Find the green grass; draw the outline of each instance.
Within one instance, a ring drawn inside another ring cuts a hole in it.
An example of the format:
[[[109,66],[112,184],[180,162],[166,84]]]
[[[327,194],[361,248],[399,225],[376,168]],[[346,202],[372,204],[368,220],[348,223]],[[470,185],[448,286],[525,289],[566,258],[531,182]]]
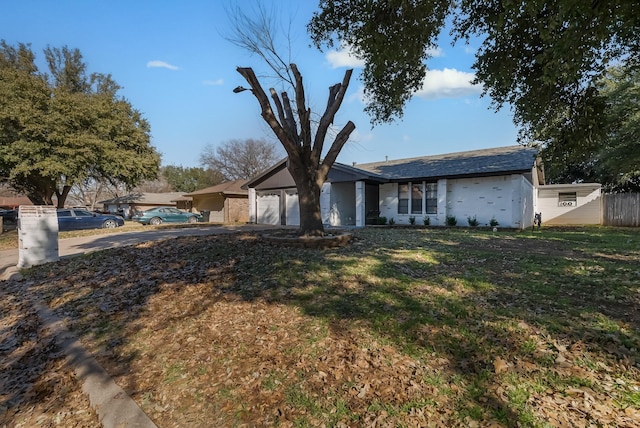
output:
[[[256,304],[262,312],[292,307],[305,321],[294,325],[271,323],[267,329],[270,336],[289,335],[277,356],[292,365],[269,366],[256,342],[234,338],[226,365],[251,356],[265,364],[257,390],[243,391],[241,382],[223,385],[214,398],[231,402],[242,396],[242,408],[228,418],[234,424],[251,423],[251,401],[264,392],[268,397],[283,396],[278,405],[287,407],[287,417],[296,426],[365,424],[382,415],[390,425],[409,426],[416,415],[446,415],[448,425],[491,424],[532,427],[553,425],[544,411],[581,419],[588,412],[571,407],[586,402],[571,395],[587,393],[612,414],[624,415],[625,407],[640,409],[640,383],[637,367],[640,345],[640,317],[636,316],[640,298],[640,229],[586,227],[582,228],[545,228],[540,232],[494,232],[481,230],[377,228],[355,231],[355,242],[348,247],[322,251],[270,245],[245,237],[213,237],[174,239],[175,248],[154,245],[124,254],[105,280],[122,303],[109,323],[97,329],[96,340],[105,343],[138,319],[124,317],[131,301],[142,304],[153,296],[171,292],[169,302],[204,300],[195,315],[181,307],[166,323],[171,332],[198,335],[198,318],[220,300],[237,301],[251,309]],[[100,258],[67,260],[64,275],[46,268],[29,270],[27,280],[38,283],[60,310],[82,318],[76,325],[90,324],[87,311],[74,310],[72,294],[77,293],[76,303],[88,301],[87,289],[79,286],[93,272],[105,270]],[[216,360],[204,370],[191,373],[180,360],[167,362],[162,379],[174,387],[184,375],[192,382],[204,381],[216,371]],[[320,381],[316,375],[327,360],[344,371],[339,380],[330,373]],[[142,266],[141,278],[148,287],[136,289],[128,276]],[[154,334],[140,335],[137,326],[131,338],[152,342]],[[609,425],[591,412],[587,424]],[[200,284],[198,299],[183,289]],[[234,374],[239,379],[254,379],[255,368],[244,374]],[[111,296],[95,294],[96,304]],[[339,364],[330,358],[336,354],[345,356]],[[150,266],[147,260],[161,260],[157,267]],[[208,292],[216,297],[206,302]],[[164,316],[161,309],[152,318]]]
[[[17,230],[11,230],[0,233],[0,250],[18,248],[18,234]]]

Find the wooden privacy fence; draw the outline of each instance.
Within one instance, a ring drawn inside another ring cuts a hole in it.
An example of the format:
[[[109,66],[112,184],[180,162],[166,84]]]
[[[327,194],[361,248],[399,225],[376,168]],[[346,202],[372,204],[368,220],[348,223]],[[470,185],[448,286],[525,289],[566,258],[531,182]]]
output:
[[[619,194],[606,194],[602,195],[602,207],[603,225],[612,226],[640,226],[640,193],[623,193]]]

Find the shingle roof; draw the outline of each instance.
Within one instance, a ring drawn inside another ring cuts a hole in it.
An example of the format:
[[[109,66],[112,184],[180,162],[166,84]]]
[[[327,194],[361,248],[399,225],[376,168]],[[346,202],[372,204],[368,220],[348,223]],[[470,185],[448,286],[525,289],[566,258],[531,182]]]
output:
[[[248,191],[241,188],[248,180],[236,180],[232,181],[223,183],[213,186],[192,192],[184,195],[189,196],[207,194],[211,194],[220,193],[226,195],[248,195]]]
[[[495,148],[429,156],[354,165],[355,167],[387,178],[391,180],[397,180],[421,178],[438,178],[447,177],[491,175],[530,171],[534,165],[537,149],[520,146],[509,146]]]
[[[29,198],[25,196],[18,196],[14,197],[10,196],[0,196],[0,207],[16,207],[22,205],[34,205]]]

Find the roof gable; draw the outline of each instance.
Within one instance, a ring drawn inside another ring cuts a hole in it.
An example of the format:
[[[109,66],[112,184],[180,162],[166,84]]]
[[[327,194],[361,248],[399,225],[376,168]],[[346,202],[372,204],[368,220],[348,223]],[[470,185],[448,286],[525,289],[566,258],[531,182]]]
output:
[[[247,182],[244,186],[246,188],[257,188],[262,189],[288,187],[294,187],[295,183],[287,169],[287,158],[284,158],[267,170]],[[366,181],[383,182],[387,181],[384,177],[372,172],[335,162],[330,170],[327,178],[327,182],[333,182]]]
[[[198,190],[184,195],[187,196],[191,196],[207,194],[215,194],[219,193],[225,195],[248,195],[248,191],[242,188],[247,182],[247,180],[237,180],[233,181],[225,182],[217,185]]]

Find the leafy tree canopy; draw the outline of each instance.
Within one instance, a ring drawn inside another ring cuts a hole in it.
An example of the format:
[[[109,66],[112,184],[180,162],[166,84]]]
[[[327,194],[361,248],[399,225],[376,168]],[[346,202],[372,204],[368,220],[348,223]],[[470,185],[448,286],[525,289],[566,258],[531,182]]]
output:
[[[214,171],[219,171],[223,176],[227,180],[249,179],[255,176],[260,172],[268,168],[278,161],[281,157],[274,143],[270,143],[264,140],[247,139],[245,140],[230,140],[218,146],[208,145],[205,147],[200,157],[200,164]]]
[[[587,114],[567,114],[566,110],[557,112],[556,121],[551,121],[543,133],[548,137],[542,145],[542,154],[545,161],[545,172],[550,182],[595,181],[601,183],[606,191],[612,192],[627,191],[640,191],[640,70],[623,67],[612,67],[596,84],[593,96],[598,114],[594,116],[597,121],[589,133],[582,132],[581,128],[588,126],[580,122]],[[571,123],[567,118],[573,118],[578,123]]]
[[[161,175],[165,177],[167,181],[175,191],[188,193],[218,184],[224,181],[224,176],[219,171],[197,167],[186,167],[170,165],[168,166],[163,166],[160,171]]]
[[[1,40],[0,45],[0,173],[17,190],[26,193],[35,204],[52,204],[55,194],[58,206],[63,206],[68,193],[73,185],[89,178],[101,181],[120,182],[131,188],[144,179],[156,177],[161,158],[150,143],[150,125],[128,101],[116,95],[119,88],[109,75],[95,73],[86,76],[86,66],[79,51],[65,47],[44,49],[50,75],[40,72],[35,64],[35,56],[28,45],[10,46]]]
[[[352,48],[355,54],[366,61],[362,77],[373,123],[389,122],[402,115],[404,106],[413,93],[421,87],[426,70],[425,61],[438,36],[447,22],[451,22],[454,39],[468,41],[477,36],[482,42],[475,59],[476,82],[481,83],[497,109],[508,103],[513,109],[515,123],[521,126],[521,138],[546,139],[540,132],[549,129],[546,125],[557,118],[557,111],[583,117],[569,118],[570,123],[582,122],[581,132],[587,134],[592,131],[602,107],[594,87],[610,65],[623,65],[636,68],[640,59],[640,12],[637,2],[625,0],[526,0],[413,0],[320,0],[320,11],[313,16],[308,28],[317,47],[330,46],[337,41]]]

